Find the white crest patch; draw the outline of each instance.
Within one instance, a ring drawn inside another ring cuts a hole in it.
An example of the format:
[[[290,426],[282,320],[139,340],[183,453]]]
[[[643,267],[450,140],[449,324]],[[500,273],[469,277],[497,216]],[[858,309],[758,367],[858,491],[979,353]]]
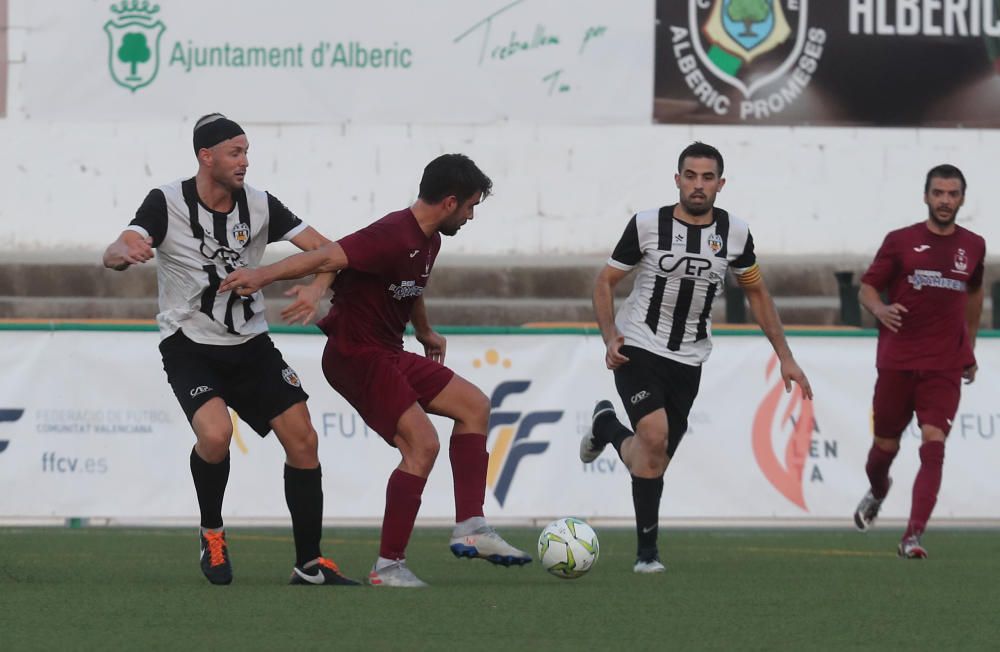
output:
[[[286,383],[295,387],[301,387],[301,383],[299,378],[297,374],[291,367],[286,367],[282,372],[282,376]]]

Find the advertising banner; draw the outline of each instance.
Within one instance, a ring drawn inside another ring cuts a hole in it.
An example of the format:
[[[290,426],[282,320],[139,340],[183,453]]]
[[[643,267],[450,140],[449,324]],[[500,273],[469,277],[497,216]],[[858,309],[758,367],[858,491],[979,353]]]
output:
[[[1000,127],[1000,0],[657,0],[655,122],[724,124]]]
[[[155,333],[2,331],[0,339],[0,519],[49,518],[194,519],[198,508],[187,464],[194,437],[163,375]],[[870,408],[875,338],[794,337],[791,345],[814,386],[816,401],[803,401],[797,390],[785,394],[769,344],[762,336],[719,336],[690,418],[690,429],[666,472],[662,518],[799,522],[849,518],[868,485],[864,467],[871,440]],[[611,398],[626,419],[610,373],[603,366],[604,344],[595,336],[465,335],[449,337],[448,365],[481,388],[493,405],[488,443],[487,516],[515,521],[573,515],[589,518],[632,519],[629,473],[610,447],[591,465],[579,462],[578,448],[596,399]],[[319,437],[328,519],[378,522],[383,512],[385,482],[400,458],[325,382],[318,362],[324,342],[321,336],[275,335],[274,340],[311,395],[308,406]],[[977,348],[981,371],[976,383],[966,388],[949,442],[936,519],[1000,519],[1000,484],[994,480],[1000,461],[1000,417],[994,399],[1000,376],[1000,340],[984,339]],[[274,436],[262,439],[236,418],[231,475],[224,510],[227,519],[287,519],[282,482],[283,453]],[[919,432],[911,425],[892,471],[896,486],[882,509],[887,518],[906,518],[918,460]],[[448,457],[441,454],[430,477],[421,506],[421,518],[447,521],[455,515]],[[445,450],[451,423],[434,417]]]
[[[210,111],[228,112],[243,122],[320,123],[342,122],[444,124],[490,123],[503,120],[648,123],[652,93],[653,0],[616,3],[570,0],[433,0],[404,4],[393,0],[305,0],[294,3],[246,0],[235,11],[231,2],[208,0],[196,4],[179,0],[119,0],[113,3],[75,2],[27,3],[26,61],[23,78],[24,111],[33,118],[101,121],[195,118]]]

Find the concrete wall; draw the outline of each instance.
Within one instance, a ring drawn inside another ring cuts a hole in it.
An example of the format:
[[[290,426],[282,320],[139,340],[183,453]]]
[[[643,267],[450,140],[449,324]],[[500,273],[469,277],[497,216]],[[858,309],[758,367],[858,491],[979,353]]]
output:
[[[996,243],[1000,224],[990,213],[1000,202],[1000,186],[994,180],[1000,131],[982,130],[644,126],[545,126],[509,123],[485,126],[439,127],[343,124],[316,126],[246,124],[252,145],[249,183],[273,192],[297,213],[331,237],[347,233],[413,200],[423,164],[440,153],[459,150],[472,156],[495,181],[496,196],[483,205],[476,222],[446,244],[446,255],[559,255],[602,254],[610,250],[632,212],[676,200],[672,177],[678,151],[695,138],[717,145],[727,158],[728,184],[718,203],[751,222],[759,252],[766,254],[871,255],[887,230],[924,218],[922,187],[925,170],[940,162],[953,162],[965,170],[971,189],[959,221]],[[8,117],[0,122],[0,259],[89,258],[117,236],[150,187],[195,172],[190,143],[191,119],[214,108],[192,105],[190,114],[168,122],[82,123],[40,121],[25,113],[21,91],[24,52],[23,2],[10,5]]]

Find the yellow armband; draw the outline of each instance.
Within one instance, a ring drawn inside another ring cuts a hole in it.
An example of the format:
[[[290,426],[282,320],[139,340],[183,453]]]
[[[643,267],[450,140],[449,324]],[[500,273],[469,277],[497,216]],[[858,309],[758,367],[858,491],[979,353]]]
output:
[[[756,284],[762,281],[762,276],[760,268],[758,264],[754,263],[753,265],[741,274],[737,275],[737,280],[740,286],[744,287]]]

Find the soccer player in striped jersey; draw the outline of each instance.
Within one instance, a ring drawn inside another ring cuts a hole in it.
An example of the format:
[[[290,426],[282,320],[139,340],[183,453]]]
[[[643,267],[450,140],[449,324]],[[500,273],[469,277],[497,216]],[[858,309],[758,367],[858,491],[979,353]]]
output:
[[[752,237],[747,224],[714,205],[717,194],[724,187],[723,158],[716,148],[696,141],[680,154],[675,182],[679,192],[679,203],[638,213],[628,223],[610,259],[597,277],[592,301],[606,349],[605,365],[614,372],[616,386],[633,429],[629,429],[618,420],[612,402],[602,399],[594,408],[591,430],[581,440],[580,457],[586,464],[596,459],[609,442],[630,471],[638,541],[635,573],[656,573],[664,570],[658,551],[658,516],[665,472],[687,428],[688,415],[699,388],[701,367],[711,352],[711,308],[728,272],[732,272],[747,296],[752,312],[778,357],[787,392],[797,383],[806,398],[813,398],[809,382],[791,353],[778,315],[757,264]],[[616,318],[613,300],[615,287],[632,271],[638,271],[632,291]]]
[[[531,556],[505,542],[486,521],[483,510],[489,456],[485,446],[491,403],[482,391],[444,365],[446,340],[430,326],[423,295],[441,245],[441,235],[452,236],[474,215],[474,207],[491,192],[492,182],[466,155],[445,153],[424,168],[417,199],[410,207],[391,213],[360,230],[318,250],[295,255],[259,269],[239,269],[228,275],[220,288],[245,296],[278,279],[299,278],[318,271],[338,271],[330,313],[318,325],[329,337],[323,356],[323,369],[329,383],[388,444],[398,449],[402,460],[388,480],[379,556],[367,578],[373,586],[421,587],[426,585],[406,565],[406,549],[418,512],[424,487],[440,449],[439,437],[427,414],[449,417],[454,422],[449,444],[457,517],[449,549],[458,557],[477,557],[502,566],[521,565],[531,562]],[[403,337],[407,322],[412,323],[417,340],[424,346],[424,357],[404,350]]]
[[[299,377],[285,362],[267,334],[262,293],[241,297],[219,293],[220,280],[235,269],[257,266],[268,243],[287,239],[303,250],[315,250],[329,241],[290,212],[275,196],[244,184],[248,161],[248,140],[241,126],[218,113],[201,117],[194,127],[193,144],[198,163],[197,176],[167,184],[150,191],[127,229],[105,250],[104,266],[120,271],[150,261],[158,251],[159,324],[163,365],[170,384],[195,433],[196,441],[189,460],[200,509],[201,569],[212,584],[230,584],[233,574],[221,511],[230,468],[229,449],[234,429],[229,406],[263,438],[273,429],[285,451],[284,482],[286,501],[291,514],[296,556],[290,583],[304,585],[358,585],[340,573],[335,563],[321,555],[323,499],[317,435],[313,428]],[[291,319],[309,321],[333,277],[330,273],[295,291],[297,298],[282,314]]]
[[[982,237],[954,223],[965,198],[966,180],[958,167],[946,164],[931,169],[926,176],[924,201],[928,207],[928,219],[890,232],[861,280],[859,302],[878,320],[877,377],[873,399],[873,441],[865,467],[871,486],[854,513],[856,528],[865,532],[873,523],[892,484],[888,472],[898,452],[902,434],[916,413],[922,441],[919,451],[920,467],[914,481],[909,521],[897,549],[901,558],[920,559],[928,555],[920,540],[935,505],[942,478],[945,443],[959,405],[962,381],[973,383],[978,368],[973,350],[982,312],[985,242]],[[888,302],[883,301],[879,292],[886,292]]]

